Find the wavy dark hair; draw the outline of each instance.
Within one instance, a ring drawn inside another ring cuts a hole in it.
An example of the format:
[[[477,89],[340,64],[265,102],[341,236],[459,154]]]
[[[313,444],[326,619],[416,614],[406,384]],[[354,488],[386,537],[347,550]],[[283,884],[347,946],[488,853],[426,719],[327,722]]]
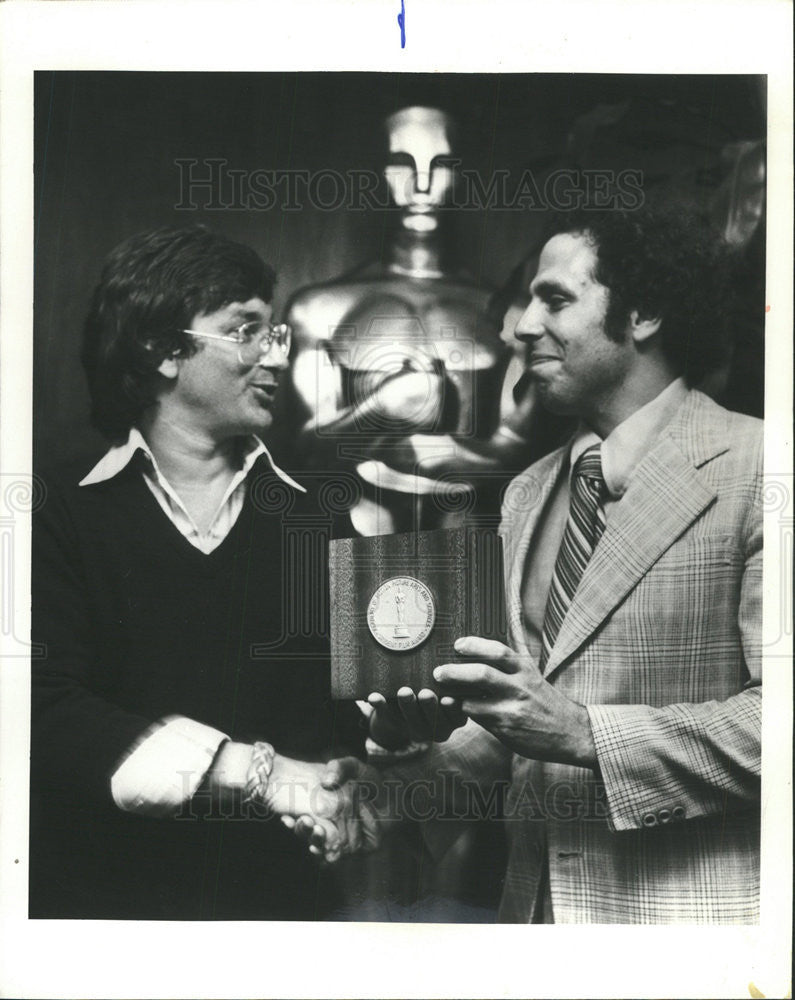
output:
[[[159,380],[158,368],[165,359],[175,355],[190,356],[200,349],[193,338],[181,332],[197,315],[211,313],[232,302],[244,302],[255,296],[269,303],[273,292],[275,274],[250,247],[230,240],[202,226],[182,228],[164,228],[135,235],[118,245],[107,257],[85,323],[81,358],[87,377],[91,401],[91,422],[110,440],[122,438],[137,421],[144,410],[155,402]]]
[[[593,243],[598,258],[593,278],[610,290],[605,332],[614,340],[621,340],[629,314],[636,309],[642,318],[661,318],[661,344],[665,357],[692,386],[727,360],[730,350],[729,318],[731,307],[733,256],[721,235],[705,218],[682,207],[647,207],[634,211],[590,211],[585,209],[553,219],[546,238],[562,233],[582,234]]]

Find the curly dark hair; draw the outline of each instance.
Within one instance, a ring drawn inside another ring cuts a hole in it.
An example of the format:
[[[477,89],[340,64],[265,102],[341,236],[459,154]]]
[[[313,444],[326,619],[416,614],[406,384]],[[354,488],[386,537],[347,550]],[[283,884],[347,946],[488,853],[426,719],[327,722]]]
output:
[[[158,368],[165,359],[175,355],[190,356],[201,348],[183,331],[197,315],[211,313],[232,302],[244,302],[256,296],[269,303],[273,293],[274,273],[252,248],[227,239],[202,226],[182,228],[164,228],[135,235],[118,245],[107,257],[85,323],[81,358],[87,377],[90,394],[92,423],[111,441],[124,436],[156,398],[159,379]]]
[[[691,386],[726,361],[730,348],[729,323],[731,290],[732,256],[724,240],[707,219],[683,207],[647,207],[634,211],[591,211],[584,209],[553,219],[546,238],[562,233],[582,234],[592,242],[598,256],[594,279],[610,290],[605,332],[614,340],[621,340],[629,314],[636,309],[642,318],[661,318],[661,345],[666,358]]]

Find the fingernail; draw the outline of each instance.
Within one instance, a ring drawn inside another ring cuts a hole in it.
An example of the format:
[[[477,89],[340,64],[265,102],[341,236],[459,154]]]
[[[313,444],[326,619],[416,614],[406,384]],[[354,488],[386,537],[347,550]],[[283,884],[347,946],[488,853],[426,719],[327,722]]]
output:
[[[433,676],[436,681],[439,682],[443,680],[443,668],[439,667],[433,669]]]

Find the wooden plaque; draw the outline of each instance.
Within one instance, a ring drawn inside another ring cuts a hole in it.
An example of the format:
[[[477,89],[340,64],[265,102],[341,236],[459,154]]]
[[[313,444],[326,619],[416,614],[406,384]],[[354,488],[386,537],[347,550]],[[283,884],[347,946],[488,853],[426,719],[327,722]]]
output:
[[[504,581],[501,540],[494,529],[464,527],[454,529],[336,540],[330,543],[331,661],[332,696],[337,699],[366,698],[371,691],[391,698],[401,686],[437,689],[431,675],[434,666],[459,659],[452,648],[456,637],[472,634],[505,641]]]

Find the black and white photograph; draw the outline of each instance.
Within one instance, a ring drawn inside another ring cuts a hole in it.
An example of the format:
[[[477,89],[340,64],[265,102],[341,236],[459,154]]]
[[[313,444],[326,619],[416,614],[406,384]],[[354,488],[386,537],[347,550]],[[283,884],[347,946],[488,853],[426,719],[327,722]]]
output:
[[[227,52],[224,65],[37,64],[26,75],[31,303],[26,401],[17,430],[4,380],[3,431],[27,441],[29,470],[3,462],[4,681],[26,725],[4,739],[21,763],[11,788],[27,819],[3,831],[4,920],[32,950],[41,935],[119,953],[153,968],[152,985],[120,975],[101,995],[225,996],[252,989],[268,996],[577,996],[687,995],[628,962],[617,976],[567,968],[573,948],[631,950],[635,932],[714,949],[732,971],[696,974],[693,996],[783,996],[780,935],[758,946],[775,911],[786,926],[790,873],[767,849],[792,842],[786,806],[788,722],[762,711],[762,673],[786,708],[791,645],[792,480],[783,428],[791,401],[791,349],[771,335],[771,311],[786,306],[770,273],[791,275],[791,245],[775,243],[792,197],[779,198],[776,123],[791,131],[791,111],[764,62],[654,69],[489,67],[254,65]],[[481,985],[502,949],[551,966],[546,978]],[[68,969],[62,996],[100,996],[97,974]],[[412,45],[412,20],[404,2],[388,13],[398,54]],[[52,979],[15,974],[10,995],[52,995]],[[344,977],[340,964],[380,967],[385,981]],[[298,967],[252,986],[282,956]],[[463,946],[484,966],[467,984]],[[419,962],[412,987],[390,968]],[[206,961],[208,979],[180,967]],[[746,951],[758,965],[734,971]]]

